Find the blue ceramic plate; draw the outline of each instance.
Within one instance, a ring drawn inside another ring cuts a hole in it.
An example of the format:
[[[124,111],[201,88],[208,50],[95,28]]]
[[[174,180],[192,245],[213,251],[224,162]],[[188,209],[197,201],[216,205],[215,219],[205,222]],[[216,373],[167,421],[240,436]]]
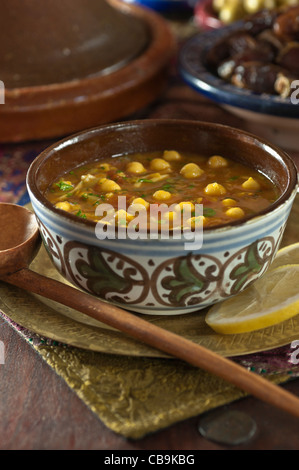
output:
[[[295,92],[298,104],[292,104],[291,99],[267,94],[257,94],[245,89],[240,89],[235,86],[228,83],[209,72],[205,64],[205,60],[206,52],[217,42],[233,31],[243,26],[241,21],[230,26],[222,28],[218,30],[211,30],[195,36],[188,40],[182,48],[179,59],[179,69],[182,77],[193,88],[207,97],[220,104],[240,112],[244,110],[251,112],[294,119],[299,118],[299,90]]]

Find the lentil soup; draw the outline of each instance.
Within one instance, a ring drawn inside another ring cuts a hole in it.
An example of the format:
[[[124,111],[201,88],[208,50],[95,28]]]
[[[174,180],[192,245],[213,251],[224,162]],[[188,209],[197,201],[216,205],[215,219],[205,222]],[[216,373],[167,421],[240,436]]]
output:
[[[149,214],[151,206],[165,204],[172,209],[167,214],[170,225],[186,207],[190,212],[190,225],[200,223],[206,228],[228,224],[235,220],[254,215],[266,208],[279,197],[279,190],[265,175],[238,162],[218,155],[205,156],[169,150],[159,152],[137,153],[108,158],[75,168],[55,181],[47,190],[46,197],[57,208],[81,217],[98,222],[103,217],[96,215],[96,208],[103,203],[111,205],[115,209],[114,218],[126,225],[134,218],[132,208],[144,207]],[[200,217],[195,217],[195,208],[198,204],[202,205],[202,213]],[[125,197],[125,208],[119,209],[119,196]]]

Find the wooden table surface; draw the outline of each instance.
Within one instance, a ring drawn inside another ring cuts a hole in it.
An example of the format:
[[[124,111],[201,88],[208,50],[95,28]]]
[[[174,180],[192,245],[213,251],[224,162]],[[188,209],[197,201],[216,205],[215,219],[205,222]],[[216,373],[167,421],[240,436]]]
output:
[[[108,429],[86,406],[66,384],[8,324],[0,319],[0,339],[5,347],[5,363],[0,365],[0,450],[104,450],[107,455],[115,451],[128,451],[127,455],[140,450],[163,451],[185,451],[212,450],[228,449],[233,450],[299,450],[299,420],[250,396],[222,408],[225,413],[234,410],[242,411],[256,422],[256,432],[250,440],[240,445],[223,445],[202,437],[198,430],[201,417],[197,416],[136,441],[124,438]],[[165,117],[216,121],[236,126],[241,122],[201,97],[182,83],[178,77],[172,77],[168,88],[160,99],[144,112],[148,117]],[[299,379],[295,379],[282,386],[299,396]]]

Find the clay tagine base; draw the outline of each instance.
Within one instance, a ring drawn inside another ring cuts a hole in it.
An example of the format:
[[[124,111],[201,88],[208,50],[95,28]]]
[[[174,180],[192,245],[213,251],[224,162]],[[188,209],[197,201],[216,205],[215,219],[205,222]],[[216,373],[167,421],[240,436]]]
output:
[[[118,0],[110,0],[108,5],[127,19],[137,20],[145,27],[140,29],[140,44],[130,51],[123,50],[123,57],[119,57],[115,51],[114,61],[110,66],[109,61],[96,73],[66,81],[36,84],[32,86],[17,86],[13,88],[5,87],[5,104],[0,106],[0,142],[19,142],[33,140],[38,140],[61,137],[88,128],[122,119],[145,107],[158,97],[165,87],[167,82],[170,62],[174,54],[176,45],[173,35],[164,19],[153,11],[134,5],[124,3]],[[138,35],[138,24],[136,31]]]

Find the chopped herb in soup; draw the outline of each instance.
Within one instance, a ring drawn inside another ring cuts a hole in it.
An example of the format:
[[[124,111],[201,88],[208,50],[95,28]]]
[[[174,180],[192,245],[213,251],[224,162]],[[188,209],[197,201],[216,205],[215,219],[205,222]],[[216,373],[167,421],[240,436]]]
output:
[[[144,207],[149,215],[151,206],[165,204],[172,209],[167,213],[168,221],[174,222],[187,207],[190,212],[190,223],[196,223],[195,205],[202,205],[200,220],[204,227],[228,224],[235,220],[256,214],[267,207],[277,199],[279,192],[273,183],[263,174],[237,162],[218,155],[207,157],[170,150],[162,152],[138,153],[108,158],[75,168],[54,182],[48,190],[46,196],[57,208],[78,216],[98,222],[104,215],[96,215],[99,205],[108,204],[114,208],[114,218],[126,226],[134,217],[132,208]],[[121,195],[125,201],[125,207],[119,210],[119,201]]]

